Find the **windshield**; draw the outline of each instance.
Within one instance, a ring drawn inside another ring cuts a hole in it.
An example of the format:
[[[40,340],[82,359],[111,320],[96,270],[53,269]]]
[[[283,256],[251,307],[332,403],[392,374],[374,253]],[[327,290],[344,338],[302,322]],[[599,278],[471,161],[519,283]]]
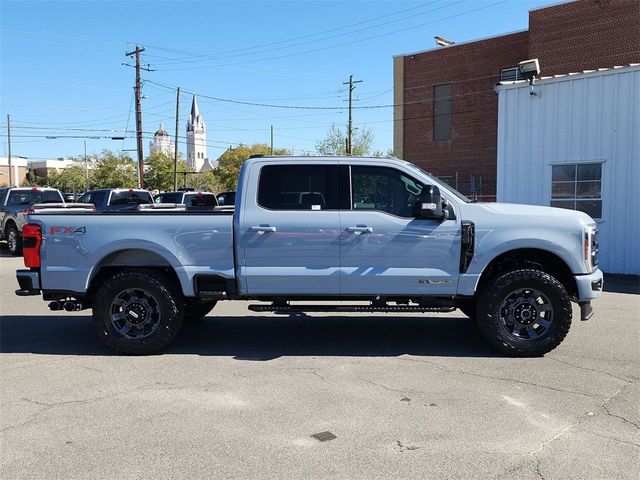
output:
[[[459,199],[467,203],[472,202],[469,198],[459,192],[453,187],[423,170],[415,165],[410,163],[405,164],[411,169],[420,173],[427,176],[433,184],[437,185],[440,188],[452,193],[454,195]]]

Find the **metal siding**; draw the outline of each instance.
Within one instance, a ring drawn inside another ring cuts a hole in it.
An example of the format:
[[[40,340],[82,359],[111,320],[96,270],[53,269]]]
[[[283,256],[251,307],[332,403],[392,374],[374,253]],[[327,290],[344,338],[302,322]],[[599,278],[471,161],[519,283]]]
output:
[[[557,163],[576,163],[602,160],[602,180],[603,220],[598,222],[601,247],[600,261],[602,270],[613,273],[640,274],[640,206],[638,188],[640,182],[640,66],[542,80],[534,88],[540,94],[537,98],[530,95],[528,85],[499,86],[498,145],[498,172],[497,195],[498,201],[549,206],[551,195],[551,165]]]

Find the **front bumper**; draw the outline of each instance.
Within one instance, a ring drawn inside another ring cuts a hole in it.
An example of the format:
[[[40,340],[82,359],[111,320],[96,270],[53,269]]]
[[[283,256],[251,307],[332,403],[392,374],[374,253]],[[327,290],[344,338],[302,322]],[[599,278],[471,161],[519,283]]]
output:
[[[603,285],[603,272],[597,269],[590,274],[580,275],[574,275],[578,290],[578,302],[584,302],[592,300],[598,297],[602,293]]]
[[[576,275],[575,278],[578,290],[578,301],[581,312],[581,320],[589,320],[593,315],[593,309],[591,305],[591,300],[595,299],[602,293],[603,287],[603,273],[598,269],[590,274],[582,275]]]
[[[22,269],[16,271],[16,278],[18,282],[20,288],[15,291],[16,295],[21,296],[25,296],[40,295],[40,284],[39,273],[38,271],[26,270]]]

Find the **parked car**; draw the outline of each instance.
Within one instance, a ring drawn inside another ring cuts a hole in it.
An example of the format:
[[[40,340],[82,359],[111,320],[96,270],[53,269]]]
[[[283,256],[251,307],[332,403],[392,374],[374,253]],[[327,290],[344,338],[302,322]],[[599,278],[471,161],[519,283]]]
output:
[[[64,201],[60,192],[56,189],[51,188],[29,187],[23,188],[0,188],[0,240],[6,240],[10,253],[14,255],[20,255],[22,250],[22,240],[21,233],[23,225],[26,223],[24,212],[32,207],[35,203],[63,203]]]
[[[210,192],[196,191],[176,191],[160,193],[154,196],[154,203],[177,204],[183,204],[189,208],[194,207],[213,208],[219,205],[218,204],[215,194]]]
[[[568,333],[572,319],[572,301],[579,304],[582,321],[592,317],[591,301],[600,295],[604,278],[598,267],[597,224],[584,212],[528,205],[473,203],[456,190],[408,162],[390,158],[320,157],[266,157],[249,159],[241,166],[236,210],[213,210],[209,212],[152,211],[124,212],[116,217],[81,213],[40,213],[29,215],[29,224],[24,227],[26,270],[17,270],[18,295],[43,295],[53,309],[78,310],[93,307],[93,318],[99,337],[115,351],[134,354],[150,354],[170,344],[185,319],[203,317],[221,300],[255,300],[249,310],[261,312],[448,312],[458,308],[477,321],[481,333],[496,350],[509,355],[540,356],[557,347]],[[307,303],[314,299],[335,303]]]
[[[234,206],[235,204],[236,191],[227,191],[227,192],[223,192],[218,194],[217,197],[218,204],[221,206]]]
[[[79,203],[89,203],[94,205],[96,211],[101,212],[135,210],[139,204],[153,204],[153,198],[148,190],[136,189],[97,189],[85,192],[77,201]]]

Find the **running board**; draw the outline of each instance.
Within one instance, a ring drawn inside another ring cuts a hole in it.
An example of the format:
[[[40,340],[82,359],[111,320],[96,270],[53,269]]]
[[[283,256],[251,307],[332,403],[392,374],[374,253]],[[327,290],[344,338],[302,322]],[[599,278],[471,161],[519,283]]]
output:
[[[369,312],[373,313],[378,312],[397,312],[401,313],[416,312],[452,312],[456,308],[452,306],[431,306],[409,305],[307,305],[277,305],[253,304],[248,306],[249,310],[256,312],[274,312],[285,313],[308,312]]]

